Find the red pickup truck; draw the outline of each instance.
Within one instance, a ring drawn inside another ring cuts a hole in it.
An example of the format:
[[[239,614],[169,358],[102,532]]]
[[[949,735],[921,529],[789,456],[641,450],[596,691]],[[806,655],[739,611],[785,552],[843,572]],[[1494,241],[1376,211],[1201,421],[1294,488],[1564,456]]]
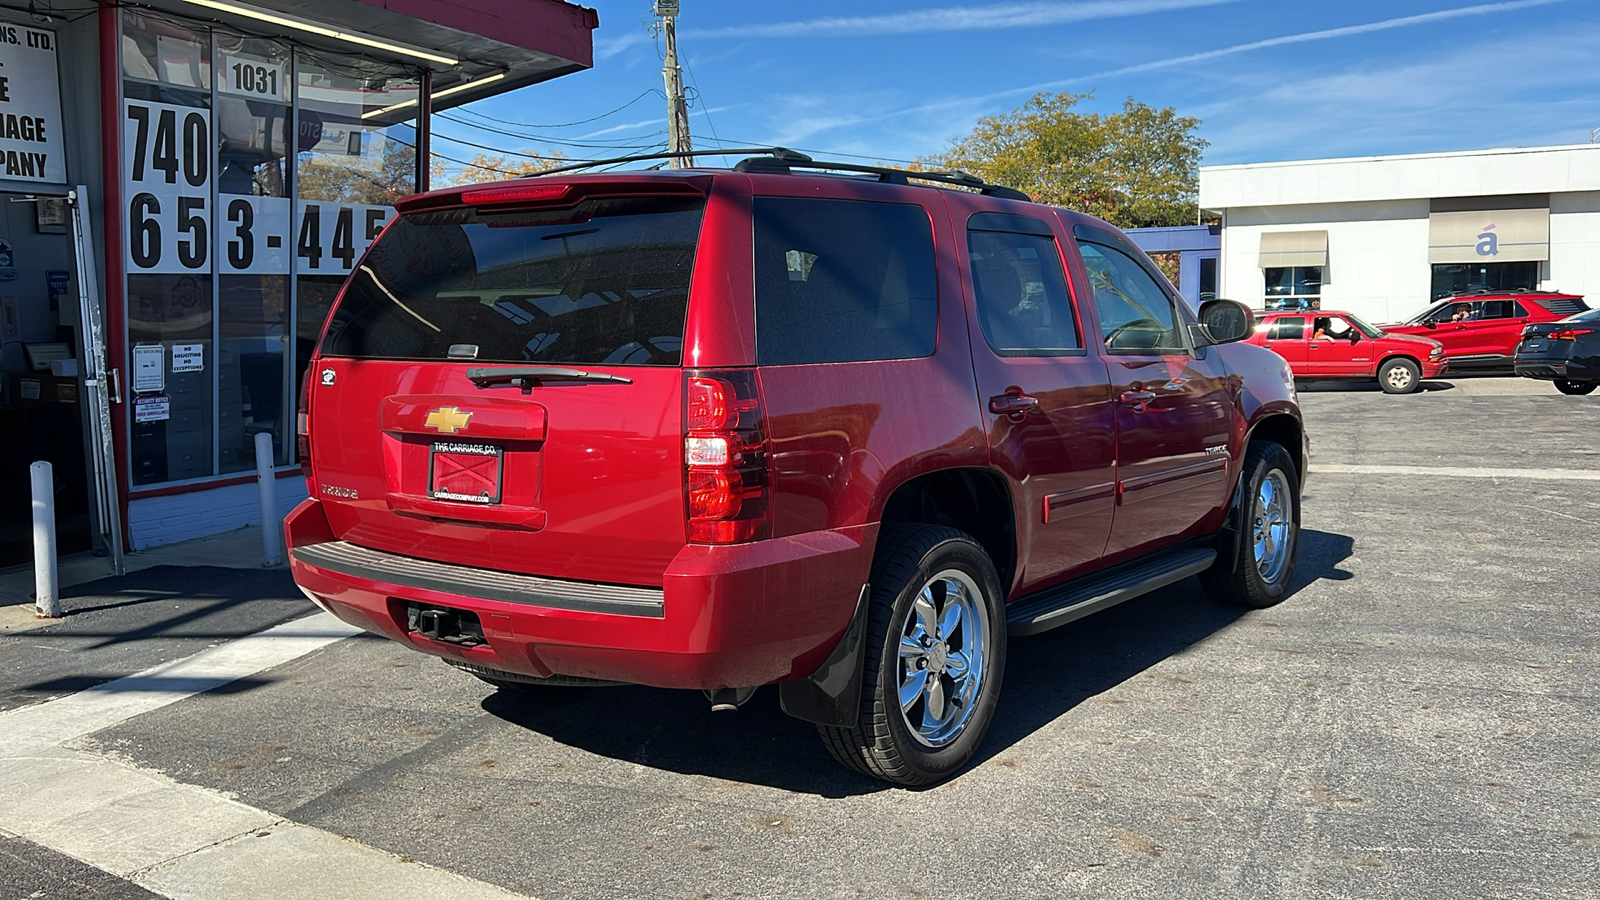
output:
[[[1272,350],[1286,359],[1296,379],[1376,379],[1381,388],[1387,393],[1410,393],[1420,389],[1422,380],[1443,374],[1448,364],[1442,343],[1428,338],[1394,334],[1377,328],[1350,313],[1332,310],[1258,313],[1259,325],[1248,341]]]
[[[613,681],[706,691],[714,707],[732,709],[769,683],[787,713],[817,723],[827,749],[851,769],[901,785],[927,785],[951,776],[970,759],[995,713],[1009,636],[1041,632],[1194,574],[1221,601],[1261,608],[1284,598],[1294,569],[1308,446],[1288,369],[1277,356],[1242,341],[1254,327],[1247,307],[1214,299],[1193,314],[1143,253],[1112,225],[958,173],[914,173],[811,159],[778,147],[727,168],[550,175],[412,196],[352,272],[326,323],[303,390],[301,441],[311,495],[286,522],[294,579],[314,602],[343,619],[513,690]]]

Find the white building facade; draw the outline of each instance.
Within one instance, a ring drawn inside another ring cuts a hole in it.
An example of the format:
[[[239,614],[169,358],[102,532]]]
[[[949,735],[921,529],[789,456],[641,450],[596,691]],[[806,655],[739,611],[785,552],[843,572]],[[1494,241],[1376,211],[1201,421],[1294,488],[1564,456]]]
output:
[[[1446,293],[1481,289],[1555,290],[1588,296],[1590,306],[1600,305],[1600,144],[1201,167],[1199,205],[1222,218],[1218,294],[1261,308],[1299,305],[1350,311],[1375,323],[1401,320]]]

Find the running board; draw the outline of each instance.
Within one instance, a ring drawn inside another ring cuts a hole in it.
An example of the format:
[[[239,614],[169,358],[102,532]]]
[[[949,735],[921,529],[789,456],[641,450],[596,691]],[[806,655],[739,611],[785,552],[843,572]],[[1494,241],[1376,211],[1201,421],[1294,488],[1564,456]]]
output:
[[[1155,557],[1119,567],[1021,598],[1013,603],[1008,611],[1008,628],[1011,635],[1030,635],[1046,631],[1176,582],[1209,568],[1218,556],[1214,548],[1191,548],[1164,553]]]

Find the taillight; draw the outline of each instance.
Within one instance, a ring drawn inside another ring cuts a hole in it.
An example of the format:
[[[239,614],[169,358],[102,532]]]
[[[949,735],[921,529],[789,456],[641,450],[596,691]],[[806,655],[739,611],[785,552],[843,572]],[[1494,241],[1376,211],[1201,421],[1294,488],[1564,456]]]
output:
[[[309,438],[309,411],[311,372],[309,368],[302,376],[296,413],[297,445],[297,454],[301,464],[302,471],[307,480],[308,491],[311,496],[317,496],[312,474]]]
[[[1554,340],[1574,340],[1579,336],[1593,333],[1596,329],[1584,329],[1572,328],[1555,331],[1548,335],[1549,339]]]
[[[734,543],[770,537],[768,452],[763,409],[754,370],[692,370],[685,375],[684,459],[689,541],[699,543]]]

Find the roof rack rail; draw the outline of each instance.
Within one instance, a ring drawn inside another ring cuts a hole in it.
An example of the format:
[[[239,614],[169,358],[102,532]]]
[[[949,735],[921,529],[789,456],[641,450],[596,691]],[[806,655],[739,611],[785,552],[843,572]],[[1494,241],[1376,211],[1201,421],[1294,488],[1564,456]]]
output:
[[[879,182],[904,185],[914,180],[931,182],[970,189],[982,194],[1007,199],[1032,200],[1026,193],[1012,188],[988,183],[969,173],[961,171],[922,172],[859,164],[814,160],[811,156],[788,148],[775,146],[767,147],[656,153],[577,162],[521,176],[531,178],[608,165],[617,165],[632,162],[681,159],[699,156],[726,155],[745,156],[732,167],[736,172],[786,174],[797,168],[851,172],[877,175]]]

